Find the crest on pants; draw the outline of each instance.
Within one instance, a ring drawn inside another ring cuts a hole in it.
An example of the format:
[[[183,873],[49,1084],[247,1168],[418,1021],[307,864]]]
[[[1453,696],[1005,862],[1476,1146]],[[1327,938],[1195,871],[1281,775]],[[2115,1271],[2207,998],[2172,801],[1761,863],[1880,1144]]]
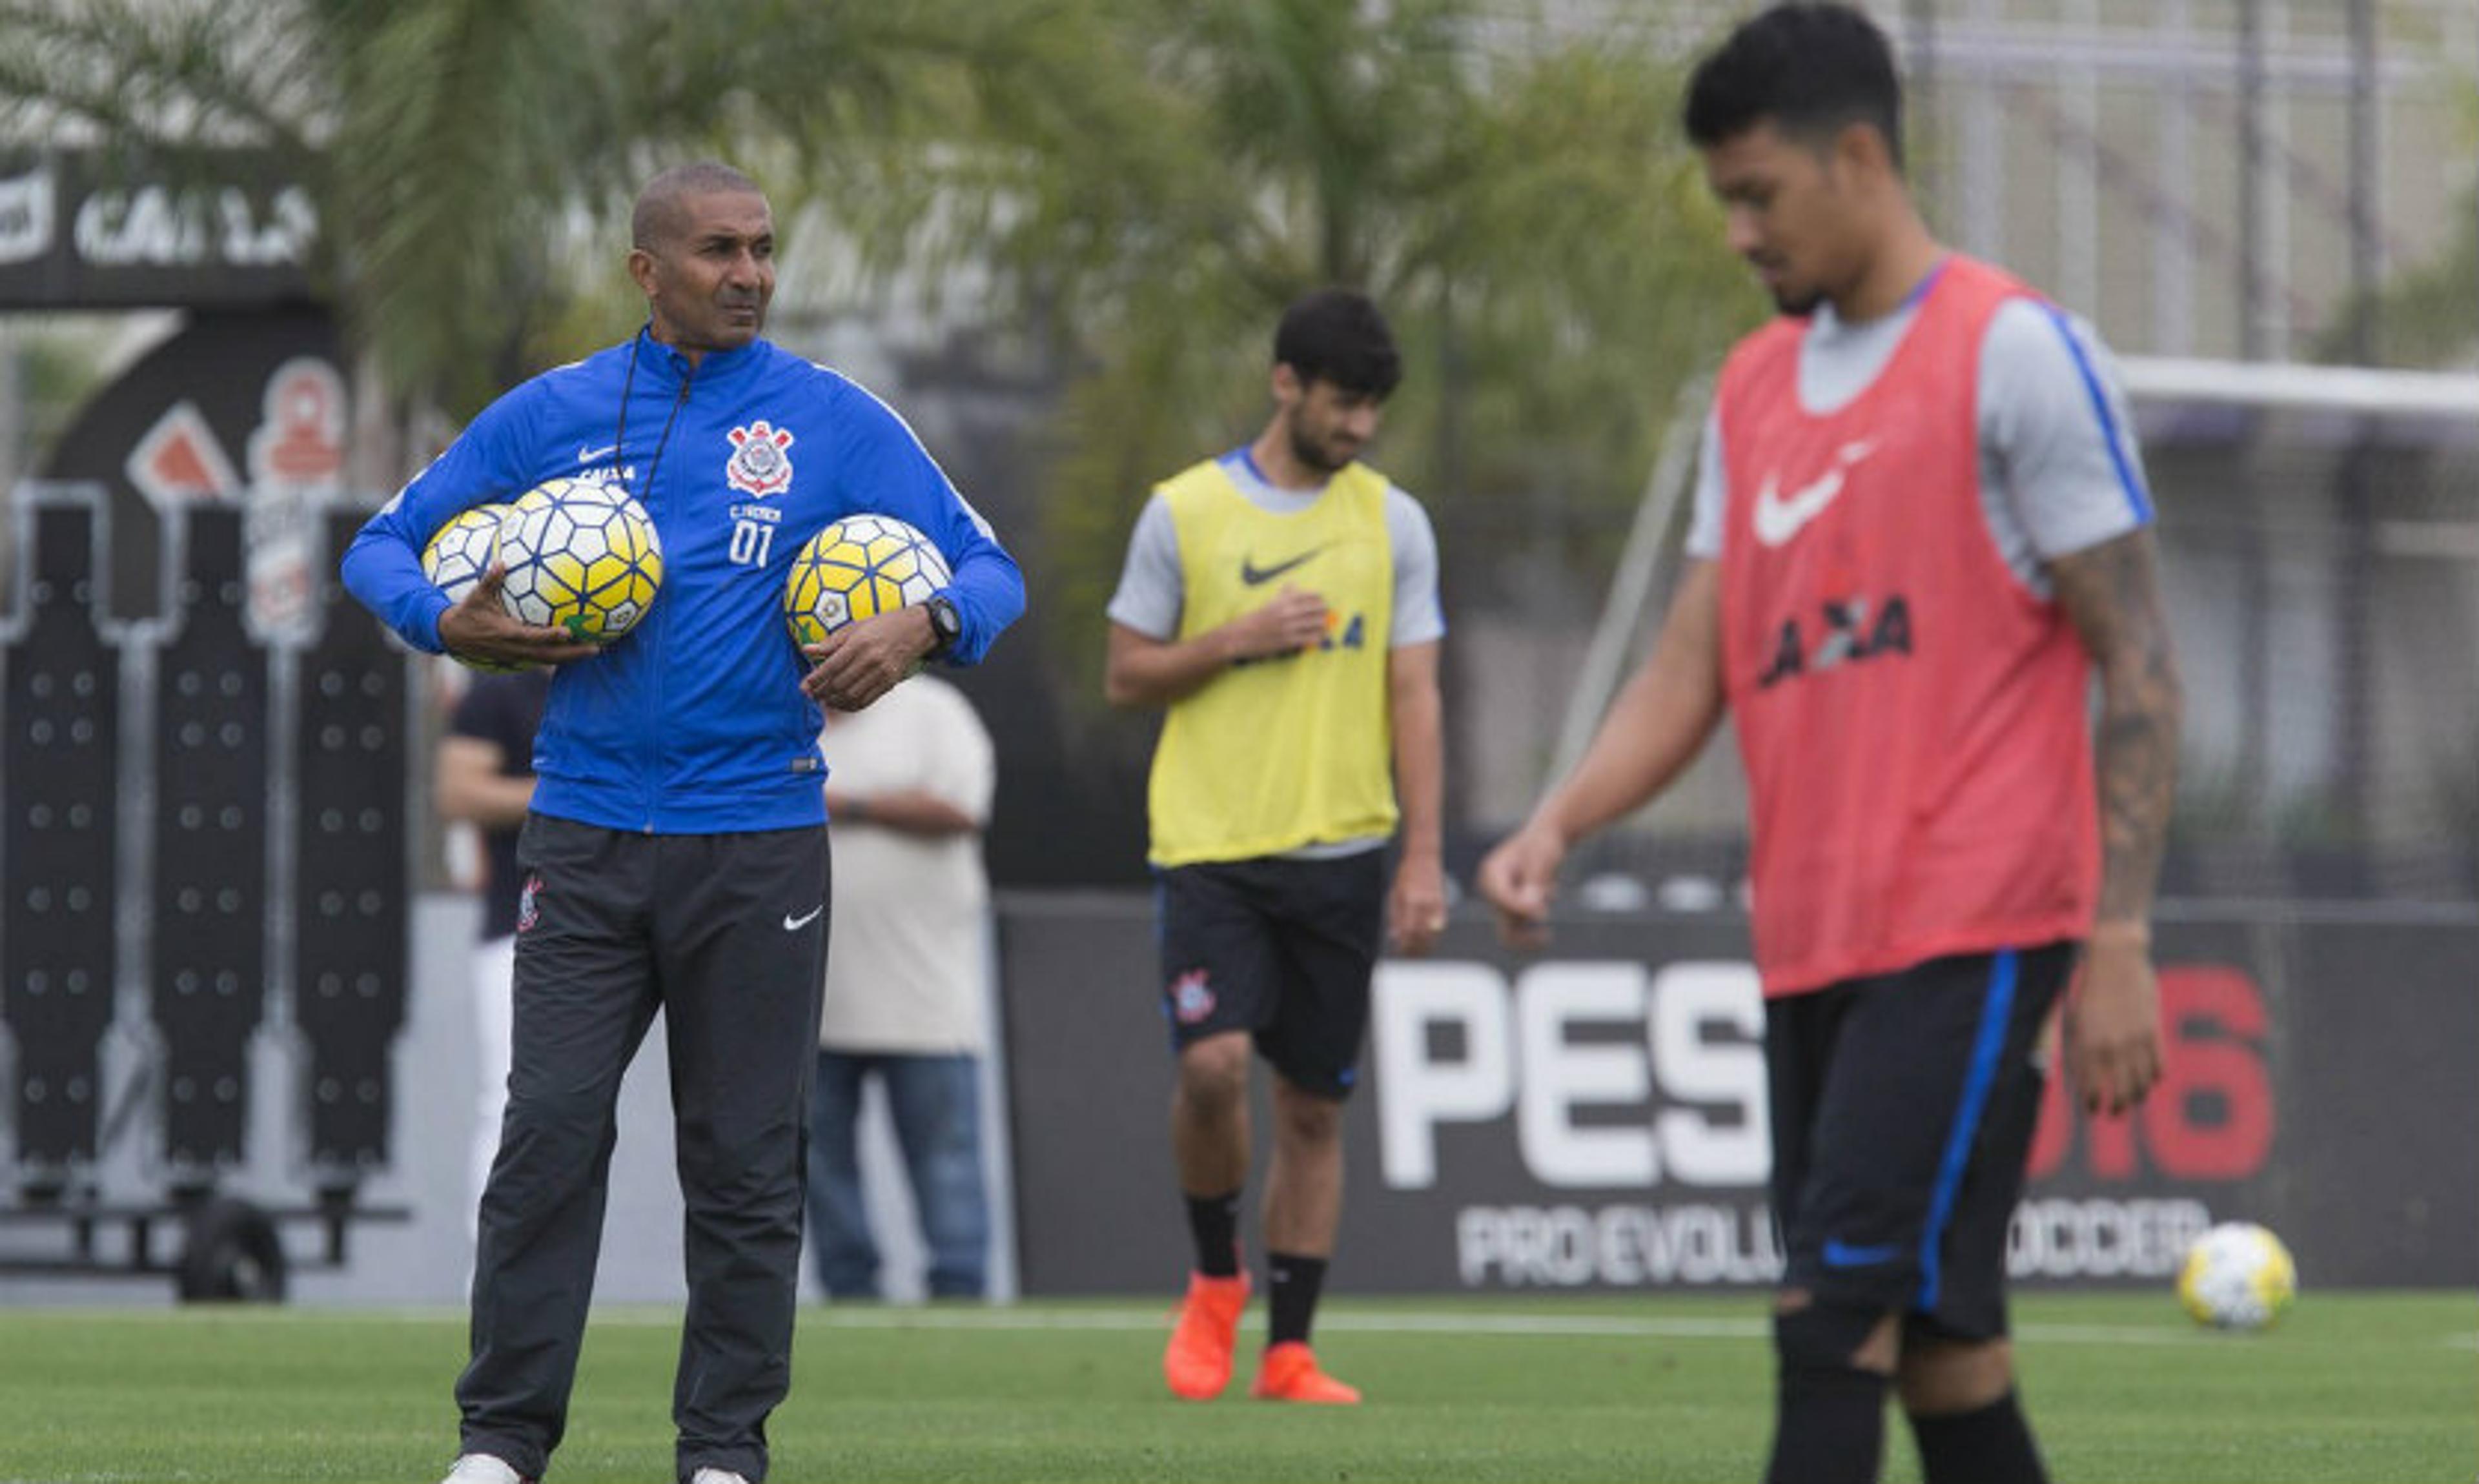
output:
[[[1168,989],[1173,1016],[1183,1025],[1196,1025],[1207,1019],[1215,1008],[1216,999],[1210,986],[1207,969],[1195,968],[1177,976]]]

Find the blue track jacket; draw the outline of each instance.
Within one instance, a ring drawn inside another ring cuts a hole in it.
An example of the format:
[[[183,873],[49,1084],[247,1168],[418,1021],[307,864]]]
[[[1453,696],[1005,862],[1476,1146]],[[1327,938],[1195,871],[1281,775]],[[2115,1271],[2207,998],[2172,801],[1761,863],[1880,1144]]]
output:
[[[706,353],[696,366],[642,330],[634,340],[533,378],[502,396],[362,528],[341,563],[347,589],[416,649],[440,652],[439,619],[448,601],[421,572],[420,551],[439,525],[472,505],[511,499],[554,475],[615,478],[641,499],[659,533],[665,569],[660,592],[638,626],[596,657],[558,667],[537,740],[535,811],[601,827],[655,833],[714,833],[817,826],[825,819],[820,709],[798,689],[806,664],[788,634],[780,607],[788,568],[799,549],[828,523],[853,513],[890,514],[923,530],[949,559],[961,631],[945,661],[975,664],[1026,605],[1020,570],[899,416],[855,382],[760,340],[737,350]],[[626,388],[626,448],[618,448]]]

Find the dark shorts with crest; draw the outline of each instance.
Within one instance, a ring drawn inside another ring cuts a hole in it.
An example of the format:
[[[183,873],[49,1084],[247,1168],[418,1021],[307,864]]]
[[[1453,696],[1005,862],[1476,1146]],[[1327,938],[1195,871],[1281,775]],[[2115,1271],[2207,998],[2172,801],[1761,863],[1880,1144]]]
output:
[[[1808,1291],[1824,1303],[1903,1313],[1906,1332],[1939,1338],[1989,1340],[2006,1333],[2005,1292],[2007,1241],[2045,1084],[2043,1030],[2076,961],[2076,944],[1956,956],[1768,1001],[1766,1040],[1775,1150],[1772,1195],[1786,1260],[1783,1289]]]
[[[1293,1085],[1316,1095],[1342,1100],[1354,1087],[1368,1018],[1371,979],[1383,940],[1387,851],[1374,848],[1332,859],[1271,857],[1179,866],[1157,871],[1162,1003],[1174,1051],[1215,1034],[1248,1031],[1257,1051]]]

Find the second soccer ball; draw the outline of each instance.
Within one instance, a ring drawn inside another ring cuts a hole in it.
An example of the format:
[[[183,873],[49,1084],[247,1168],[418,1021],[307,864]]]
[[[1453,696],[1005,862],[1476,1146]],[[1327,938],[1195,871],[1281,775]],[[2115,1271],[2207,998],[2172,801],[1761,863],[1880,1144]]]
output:
[[[460,602],[498,559],[501,523],[511,506],[494,501],[466,509],[440,525],[431,536],[420,557],[425,576],[445,593],[451,603]],[[451,653],[450,657],[473,669],[493,673],[515,673],[530,668]]]
[[[926,601],[953,579],[948,563],[929,538],[911,525],[890,516],[867,514],[847,517],[828,525],[804,546],[791,564],[782,600],[785,622],[795,645],[816,644],[845,625]]]

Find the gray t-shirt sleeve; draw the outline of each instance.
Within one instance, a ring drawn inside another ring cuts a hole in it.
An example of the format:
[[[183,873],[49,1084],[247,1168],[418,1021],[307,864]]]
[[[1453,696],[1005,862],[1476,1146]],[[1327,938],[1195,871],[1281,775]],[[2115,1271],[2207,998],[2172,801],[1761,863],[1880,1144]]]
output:
[[[1702,425],[1690,524],[1685,542],[1686,554],[1710,561],[1721,556],[1727,489],[1718,406],[1708,412]]]
[[[2086,323],[2043,301],[2021,297],[1999,308],[1983,334],[1978,391],[1981,499],[1992,540],[2006,562],[2031,591],[2048,595],[2045,562],[2107,541],[2151,522],[2153,508],[2115,362]],[[1693,557],[1715,560],[1722,554],[1727,489],[1718,407],[1705,418],[1686,552]],[[1894,344],[1880,337],[1827,337],[1802,348],[1802,388],[1812,379],[1830,390],[1836,405],[1864,389]]]
[[[1984,333],[1979,376],[1979,424],[1983,502],[2001,553],[2036,590],[2047,592],[2041,565],[2149,525],[2155,513],[2115,361],[2086,322],[2045,301],[2018,298],[2000,308]]]
[[[1133,530],[1119,584],[1105,611],[1109,619],[1152,639],[1166,641],[1176,638],[1184,603],[1184,583],[1175,524],[1162,496],[1154,494],[1142,509]]]
[[[1389,485],[1385,512],[1393,554],[1394,578],[1389,648],[1396,648],[1440,640],[1446,630],[1440,595],[1440,557],[1433,526],[1423,507],[1409,493]]]
[[[1143,507],[1133,530],[1119,584],[1105,611],[1110,620],[1151,638],[1167,642],[1177,637],[1184,602],[1184,584],[1176,528],[1166,504],[1157,493]],[[1433,525],[1418,499],[1390,485],[1384,509],[1394,564],[1393,612],[1389,640],[1390,648],[1438,640],[1446,631],[1439,591],[1440,561]]]

